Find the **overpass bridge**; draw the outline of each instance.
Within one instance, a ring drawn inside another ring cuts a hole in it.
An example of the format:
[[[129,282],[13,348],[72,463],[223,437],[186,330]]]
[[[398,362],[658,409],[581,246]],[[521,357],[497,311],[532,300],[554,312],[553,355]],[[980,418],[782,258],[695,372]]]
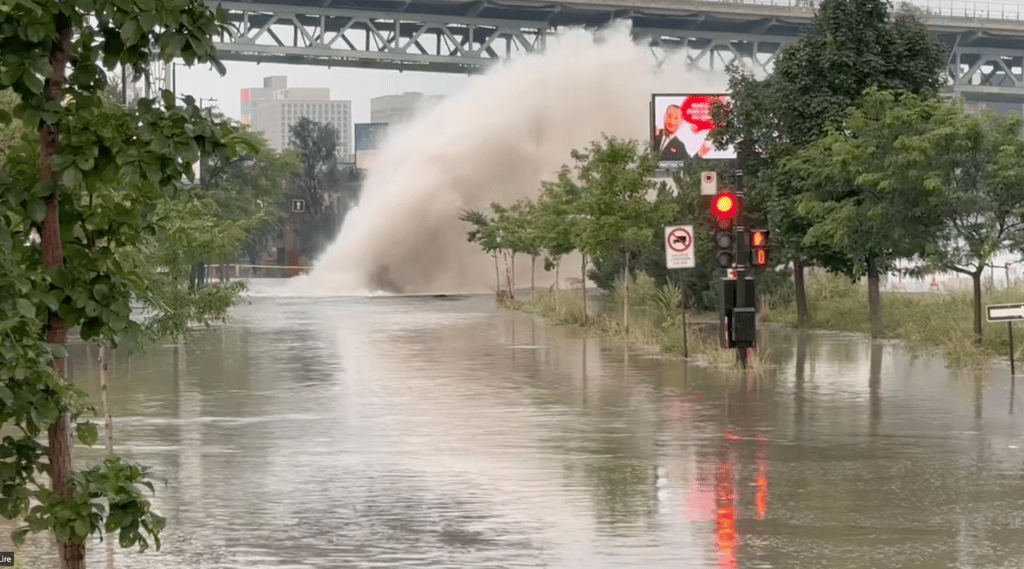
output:
[[[263,0],[227,1],[207,0],[213,6],[223,6],[234,31],[216,43],[224,61],[268,62],[471,74],[483,70],[496,61],[542,50],[558,30],[570,27],[598,28],[616,20],[631,20],[633,37],[649,41],[653,56],[660,61],[673,49],[684,53],[690,66],[705,70],[722,69],[735,60],[756,71],[768,71],[780,50],[810,29],[815,0]],[[973,101],[1024,104],[1024,4],[965,0],[919,0],[915,5],[921,9],[924,20],[951,52],[946,68],[949,90]]]

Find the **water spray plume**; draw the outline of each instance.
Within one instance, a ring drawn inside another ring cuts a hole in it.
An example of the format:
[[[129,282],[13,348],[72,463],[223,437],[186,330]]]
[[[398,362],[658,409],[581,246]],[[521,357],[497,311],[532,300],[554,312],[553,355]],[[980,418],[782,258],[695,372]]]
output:
[[[658,69],[649,47],[632,42],[628,23],[619,23],[596,34],[574,29],[549,40],[546,52],[507,61],[473,79],[463,91],[450,97],[407,124],[391,130],[364,185],[358,206],[348,214],[338,238],[318,259],[309,275],[294,279],[293,290],[302,294],[345,295],[383,291],[409,293],[489,292],[494,290],[494,260],[466,238],[469,225],[457,219],[462,209],[487,209],[493,201],[507,205],[520,198],[537,198],[542,180],[553,180],[560,166],[571,162],[570,150],[584,147],[604,134],[647,141],[650,99],[652,93],[724,92],[728,83],[724,75],[687,72],[683,55],[672,57]],[[517,264],[518,282],[529,282],[529,260]],[[552,283],[552,277],[539,271],[538,282]]]

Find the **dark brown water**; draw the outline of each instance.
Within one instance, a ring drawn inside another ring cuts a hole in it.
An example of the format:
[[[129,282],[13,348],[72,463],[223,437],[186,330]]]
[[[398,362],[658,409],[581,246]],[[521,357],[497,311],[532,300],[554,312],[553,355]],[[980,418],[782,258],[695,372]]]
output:
[[[207,331],[183,352],[166,346],[114,362],[109,373],[118,451],[154,467],[163,479],[154,502],[169,521],[160,552],[108,552],[104,543],[89,546],[89,567],[148,568],[405,568],[727,568],[1024,567],[1024,410],[1003,366],[984,373],[950,372],[938,360],[912,357],[899,346],[840,335],[766,330],[763,342],[773,366],[757,375],[658,358],[545,325],[528,315],[495,309],[492,299],[373,298],[313,299],[268,296],[236,308],[228,326]],[[28,567],[56,567],[48,539],[42,536],[17,553]],[[75,375],[99,399],[96,363],[79,360]],[[100,455],[79,451],[83,461]],[[4,534],[0,550],[11,548]]]

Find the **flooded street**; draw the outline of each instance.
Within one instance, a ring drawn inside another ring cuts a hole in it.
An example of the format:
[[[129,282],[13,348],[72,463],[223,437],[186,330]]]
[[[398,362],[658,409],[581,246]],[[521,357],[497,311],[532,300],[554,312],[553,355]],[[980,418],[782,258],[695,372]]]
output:
[[[184,352],[165,345],[113,362],[109,375],[117,451],[153,468],[168,484],[158,484],[155,505],[168,520],[160,552],[107,551],[106,544],[90,543],[89,566],[127,568],[499,568],[526,567],[578,568],[996,568],[1024,566],[1024,411],[1018,389],[1012,394],[1007,365],[984,372],[947,371],[941,360],[908,354],[900,345],[829,333],[801,334],[765,327],[763,342],[773,366],[759,374],[713,369],[633,351],[496,307],[492,298],[299,298],[256,296],[234,309],[228,325],[203,332]],[[56,566],[48,536],[34,537],[18,554],[28,568]],[[76,380],[100,401],[96,361],[76,359]],[[102,418],[100,444],[77,457],[93,461],[102,455]],[[0,549],[12,549],[5,530]]]

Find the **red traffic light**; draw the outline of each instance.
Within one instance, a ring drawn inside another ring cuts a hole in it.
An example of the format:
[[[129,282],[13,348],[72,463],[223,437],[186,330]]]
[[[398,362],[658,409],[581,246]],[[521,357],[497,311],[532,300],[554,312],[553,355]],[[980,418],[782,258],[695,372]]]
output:
[[[730,191],[722,191],[714,195],[709,205],[710,214],[716,226],[724,230],[728,229],[733,225],[739,214],[740,207],[738,195]]]
[[[735,195],[728,192],[723,192],[714,197],[713,208],[716,217],[733,218],[738,211],[738,203]]]

